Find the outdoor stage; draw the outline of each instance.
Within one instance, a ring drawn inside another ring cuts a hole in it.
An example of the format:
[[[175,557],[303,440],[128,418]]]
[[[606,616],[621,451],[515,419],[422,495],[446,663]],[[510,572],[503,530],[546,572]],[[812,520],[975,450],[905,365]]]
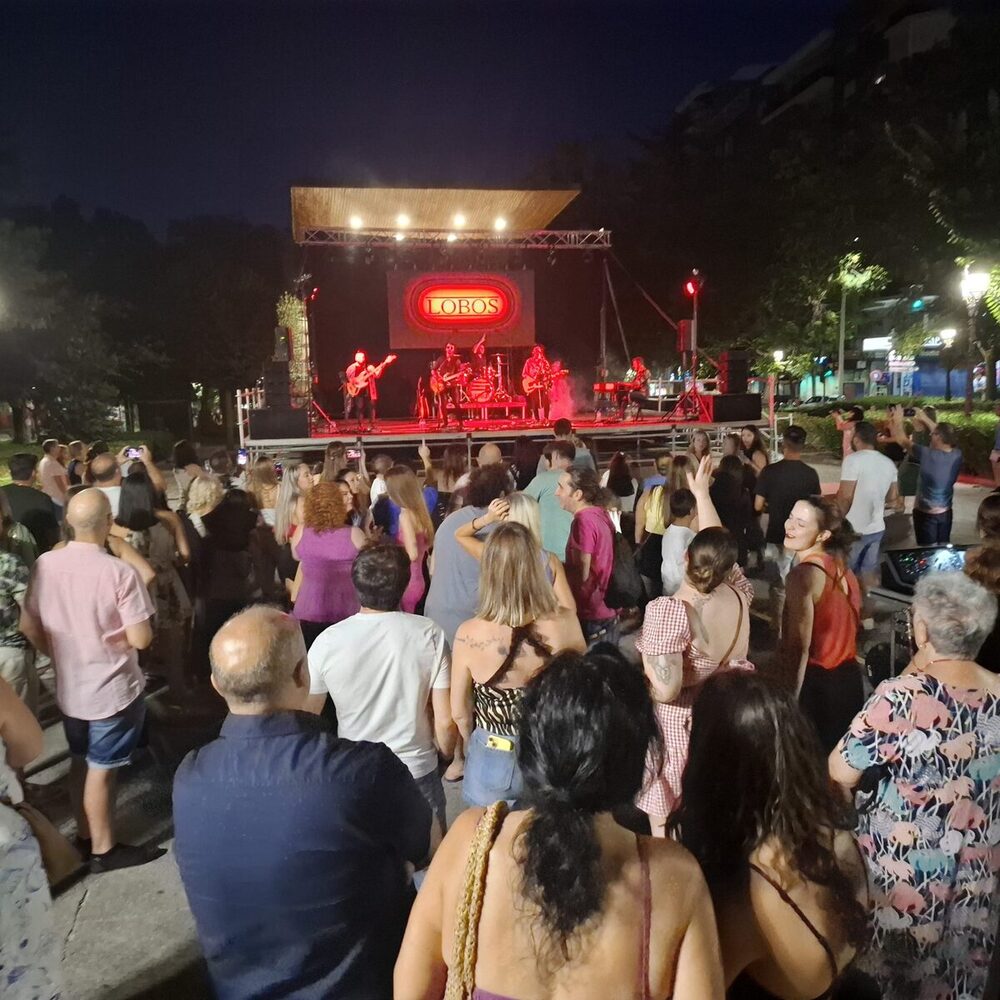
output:
[[[511,445],[519,438],[549,440],[552,436],[552,423],[535,424],[522,420],[466,420],[462,431],[452,424],[447,430],[440,430],[435,422],[421,425],[417,420],[378,420],[374,431],[359,432],[355,426],[338,420],[334,431],[302,438],[256,439],[244,435],[241,421],[241,446],[249,452],[252,460],[259,455],[301,455],[322,452],[328,443],[337,442],[371,453],[378,450],[391,452],[405,448],[414,454],[420,444],[434,445],[465,444],[471,457],[483,444],[490,442]],[[573,418],[574,431],[590,443],[601,461],[621,450],[637,461],[663,450],[686,451],[690,436],[696,430],[705,430],[709,435],[714,450],[721,450],[722,438],[751,422],[767,434],[768,420],[725,423],[669,422],[659,417],[646,417],[637,421],[598,419],[592,414],[583,414]]]

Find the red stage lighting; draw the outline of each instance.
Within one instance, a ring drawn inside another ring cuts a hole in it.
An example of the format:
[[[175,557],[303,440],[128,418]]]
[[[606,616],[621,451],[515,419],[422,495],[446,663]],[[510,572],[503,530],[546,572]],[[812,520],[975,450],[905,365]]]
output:
[[[684,287],[685,293],[690,297],[694,297],[698,291],[698,285],[696,281],[692,279],[686,281]]]

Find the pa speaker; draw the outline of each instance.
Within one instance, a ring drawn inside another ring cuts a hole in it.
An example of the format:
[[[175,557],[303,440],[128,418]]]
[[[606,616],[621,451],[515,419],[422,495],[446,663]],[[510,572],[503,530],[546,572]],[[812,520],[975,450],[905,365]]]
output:
[[[287,359],[283,361],[271,360],[265,363],[263,374],[263,384],[265,401],[268,407],[275,407],[288,408],[290,404],[290,382],[289,363]]]
[[[762,411],[761,395],[752,393],[735,393],[731,394],[706,394],[700,397],[706,402],[711,421],[715,423],[744,423],[757,421],[761,419]]]
[[[724,394],[740,393],[746,394],[749,376],[750,353],[745,351],[724,351],[719,358],[719,391]]]
[[[250,438],[258,440],[268,440],[284,438],[309,438],[309,414],[307,410],[288,407],[268,407],[261,409],[252,409],[249,414],[249,422]]]

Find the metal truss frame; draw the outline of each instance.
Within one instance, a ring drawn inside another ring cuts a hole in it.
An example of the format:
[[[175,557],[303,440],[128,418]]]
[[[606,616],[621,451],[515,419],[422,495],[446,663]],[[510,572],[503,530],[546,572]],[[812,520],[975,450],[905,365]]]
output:
[[[366,230],[360,231],[329,228],[306,228],[298,244],[370,249],[385,248],[418,248],[435,247],[514,250],[611,250],[611,231],[604,229],[595,230],[548,230],[516,232],[429,230],[407,231],[401,235],[399,230]]]

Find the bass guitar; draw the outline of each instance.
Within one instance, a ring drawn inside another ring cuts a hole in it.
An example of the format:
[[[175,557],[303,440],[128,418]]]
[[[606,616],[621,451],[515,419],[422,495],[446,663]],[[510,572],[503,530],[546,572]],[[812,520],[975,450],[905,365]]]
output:
[[[379,365],[364,370],[355,376],[348,378],[343,387],[344,391],[353,399],[368,387],[370,382],[380,377],[386,368],[396,360],[398,356],[390,353]]]

